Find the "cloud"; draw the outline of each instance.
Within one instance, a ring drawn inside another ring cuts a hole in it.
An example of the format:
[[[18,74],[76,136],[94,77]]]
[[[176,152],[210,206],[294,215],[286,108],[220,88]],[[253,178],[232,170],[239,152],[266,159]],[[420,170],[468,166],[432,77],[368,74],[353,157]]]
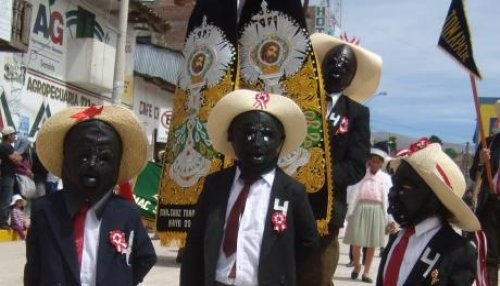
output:
[[[439,35],[451,2],[430,0],[411,1],[381,0],[377,1],[365,0],[357,1],[343,1],[342,20],[342,28],[348,35],[361,37],[361,45],[381,55],[384,62],[382,77],[379,90],[387,92],[388,96],[375,96],[366,103],[371,109],[372,128],[381,131],[399,132],[411,136],[436,134],[446,141],[461,143],[470,141],[476,125],[476,118],[469,76],[466,71],[437,46]],[[466,10],[473,42],[474,58],[485,80],[477,83],[480,96],[500,97],[500,46],[498,40],[500,33],[500,2],[492,0],[466,1]],[[319,1],[311,1],[312,6]]]

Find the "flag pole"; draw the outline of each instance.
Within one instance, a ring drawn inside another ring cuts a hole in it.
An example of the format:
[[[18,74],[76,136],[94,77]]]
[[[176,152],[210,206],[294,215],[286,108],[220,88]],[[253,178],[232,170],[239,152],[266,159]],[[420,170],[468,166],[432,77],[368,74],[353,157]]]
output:
[[[475,78],[472,74],[473,73],[469,73],[473,95],[476,112],[477,121],[477,125],[479,130],[481,147],[483,148],[487,148],[486,139],[482,122],[482,118],[481,115],[479,102],[478,95]],[[487,160],[484,163],[490,192],[494,192],[493,185],[492,174],[491,169],[491,165],[489,160]]]

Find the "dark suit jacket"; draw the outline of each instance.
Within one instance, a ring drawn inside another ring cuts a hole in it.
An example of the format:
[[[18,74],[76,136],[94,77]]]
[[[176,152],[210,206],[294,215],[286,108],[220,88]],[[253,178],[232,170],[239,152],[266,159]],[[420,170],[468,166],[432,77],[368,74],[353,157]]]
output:
[[[318,238],[315,221],[305,191],[305,187],[287,175],[278,168],[273,183],[261,248],[258,275],[259,286],[283,285],[292,286],[296,285],[296,272],[297,266],[316,245]],[[235,174],[235,166],[209,175],[206,179],[203,190],[199,198],[194,219],[188,234],[185,251],[182,262],[180,286],[214,286],[216,266],[223,237],[226,211],[228,199]],[[272,228],[271,218],[275,198],[289,201],[287,216],[287,229],[282,233],[275,232]]]
[[[80,277],[74,240],[72,218],[69,214],[61,191],[33,201],[31,213],[31,226],[27,236],[26,247],[27,261],[24,274],[24,285],[31,286],[38,285],[42,286],[55,285],[67,286],[80,285]],[[138,208],[129,202],[119,197],[112,195],[106,203],[102,211],[97,266],[96,285],[138,285],[156,261],[156,255],[152,244],[141,221]],[[125,233],[127,243],[132,230],[134,234],[132,250],[129,260],[131,267],[127,265],[125,254],[119,254],[109,240],[109,233],[114,230],[120,230]]]
[[[421,255],[404,284],[405,286],[426,285],[471,286],[474,280],[476,272],[476,251],[472,244],[458,234],[446,223],[445,223],[429,242],[426,248],[431,251],[425,256],[426,249]],[[387,260],[387,256],[397,235],[392,235],[389,241],[381,260],[378,272],[376,285],[383,286],[383,271]],[[439,281],[435,284],[431,284],[431,273],[437,269]],[[434,265],[430,265],[424,261],[434,260],[439,255]]]
[[[346,193],[347,186],[355,184],[362,179],[366,171],[366,163],[369,157],[370,147],[370,138],[369,109],[346,96],[342,95],[339,98],[333,109],[334,116],[345,117],[348,119],[348,131],[344,133],[339,132],[340,118],[335,126],[335,122],[328,119],[328,125],[330,137],[330,149],[332,158],[333,168],[334,198],[335,196],[332,219],[329,226],[342,227],[347,212]]]

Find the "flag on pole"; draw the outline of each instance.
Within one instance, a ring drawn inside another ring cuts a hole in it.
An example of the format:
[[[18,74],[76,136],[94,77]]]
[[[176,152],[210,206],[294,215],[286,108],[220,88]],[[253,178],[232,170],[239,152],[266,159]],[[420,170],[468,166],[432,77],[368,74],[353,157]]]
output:
[[[455,59],[472,74],[476,77],[480,79],[482,78],[474,60],[471,39],[467,21],[463,4],[463,0],[452,0],[445,22],[442,29],[438,44],[442,48]]]

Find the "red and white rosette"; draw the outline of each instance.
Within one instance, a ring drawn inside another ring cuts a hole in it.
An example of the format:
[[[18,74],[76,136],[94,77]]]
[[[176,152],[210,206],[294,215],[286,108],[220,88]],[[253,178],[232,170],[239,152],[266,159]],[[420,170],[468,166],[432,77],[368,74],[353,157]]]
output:
[[[123,253],[124,251],[127,247],[127,243],[125,238],[125,234],[120,230],[112,230],[114,231],[110,231],[109,236],[110,243],[112,244],[119,253]]]
[[[348,132],[349,128],[349,121],[347,117],[342,117],[341,122],[340,120],[340,125],[337,131],[338,134],[342,134]]]
[[[282,211],[275,211],[273,214],[271,219],[272,221],[274,231],[278,232],[279,233],[284,232],[287,228],[287,222],[286,217],[283,213]]]

